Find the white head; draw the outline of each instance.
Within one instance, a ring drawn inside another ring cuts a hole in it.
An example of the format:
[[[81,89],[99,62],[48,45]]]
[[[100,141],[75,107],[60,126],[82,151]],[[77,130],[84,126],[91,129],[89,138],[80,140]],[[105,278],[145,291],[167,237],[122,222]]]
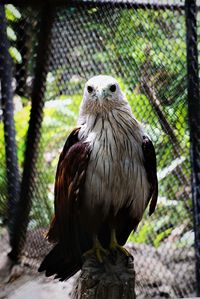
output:
[[[100,76],[95,76],[89,79],[85,85],[84,93],[82,102],[81,107],[81,112],[84,113],[100,113],[103,111],[109,111],[115,108],[120,107],[124,105],[127,105],[127,100],[126,100],[124,95],[120,88],[119,84],[118,83],[113,77],[104,75],[98,75]]]

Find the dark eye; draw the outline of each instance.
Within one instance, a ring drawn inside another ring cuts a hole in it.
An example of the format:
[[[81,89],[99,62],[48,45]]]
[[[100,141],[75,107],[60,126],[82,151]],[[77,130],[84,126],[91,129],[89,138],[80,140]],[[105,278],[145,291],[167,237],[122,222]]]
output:
[[[93,88],[91,86],[87,86],[87,90],[90,94],[91,93],[93,92]]]
[[[114,84],[110,86],[110,90],[111,92],[115,92],[116,90],[116,85]]]

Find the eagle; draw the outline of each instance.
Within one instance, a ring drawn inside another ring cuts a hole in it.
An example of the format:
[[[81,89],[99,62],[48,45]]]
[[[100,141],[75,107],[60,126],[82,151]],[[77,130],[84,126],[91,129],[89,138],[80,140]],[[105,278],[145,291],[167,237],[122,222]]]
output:
[[[54,203],[55,213],[46,238],[53,243],[53,247],[42,262],[39,268],[39,272],[44,271],[47,277],[52,275],[62,281],[67,279],[81,269],[85,257],[89,254],[95,254],[98,261],[102,263],[105,255],[113,251],[122,250],[126,255],[130,254],[123,247],[132,231],[136,230],[148,205],[149,205],[149,216],[154,212],[156,206],[158,194],[158,187],[155,150],[152,142],[140,123],[134,116],[130,106],[116,79],[106,75],[98,75],[89,79],[85,85],[83,98],[81,103],[77,127],[69,134],[59,158],[55,180]]]

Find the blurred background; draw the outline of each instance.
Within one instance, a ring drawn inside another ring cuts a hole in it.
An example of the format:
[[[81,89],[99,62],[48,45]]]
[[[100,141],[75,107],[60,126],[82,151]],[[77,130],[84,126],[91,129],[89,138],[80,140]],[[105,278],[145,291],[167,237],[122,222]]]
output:
[[[5,227],[8,229],[13,256],[21,255],[25,266],[36,270],[42,258],[49,248],[44,236],[53,214],[53,194],[55,173],[59,155],[69,133],[76,125],[84,84],[92,76],[99,74],[110,74],[117,79],[127,98],[137,119],[141,122],[152,139],[156,150],[158,168],[159,196],[156,212],[150,217],[146,214],[139,227],[137,232],[130,236],[128,247],[135,257],[135,266],[137,278],[136,289],[138,295],[162,298],[187,297],[195,295],[196,286],[194,237],[191,180],[190,143],[190,129],[188,123],[188,94],[186,24],[185,1],[177,0],[165,1],[154,1],[112,2],[80,1],[65,5],[44,6],[34,5],[13,4],[1,5],[0,52],[1,57],[0,128],[0,236],[2,252],[8,250],[8,238]],[[197,34],[200,27],[200,15],[198,9],[197,20]]]

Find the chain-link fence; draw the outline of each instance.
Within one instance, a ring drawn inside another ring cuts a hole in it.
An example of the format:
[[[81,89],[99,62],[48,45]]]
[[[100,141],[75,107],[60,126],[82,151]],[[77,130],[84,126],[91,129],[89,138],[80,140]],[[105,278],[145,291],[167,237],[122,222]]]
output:
[[[159,196],[157,210],[151,217],[145,216],[136,233],[130,237],[130,247],[133,252],[137,277],[137,293],[166,298],[192,296],[196,289],[194,237],[192,203],[190,148],[190,131],[188,125],[188,82],[187,71],[188,59],[198,59],[188,51],[185,1],[152,1],[80,1],[65,5],[41,5],[17,6],[10,5],[1,6],[1,20],[4,25],[0,27],[1,73],[0,146],[0,216],[1,226],[8,224],[13,249],[12,254],[16,257],[21,251],[28,225],[27,241],[23,250],[23,254],[32,266],[37,265],[47,250],[42,235],[49,225],[53,212],[53,190],[55,171],[59,154],[68,134],[76,124],[84,84],[89,77],[99,74],[108,74],[114,76],[119,82],[131,105],[134,114],[138,120],[144,124],[146,130],[153,140],[156,150],[158,164]],[[7,103],[9,98],[14,104],[14,110]],[[12,111],[15,117],[16,137],[12,115]],[[197,18],[197,28],[199,29],[199,12]],[[21,191],[17,190],[21,181]]]

